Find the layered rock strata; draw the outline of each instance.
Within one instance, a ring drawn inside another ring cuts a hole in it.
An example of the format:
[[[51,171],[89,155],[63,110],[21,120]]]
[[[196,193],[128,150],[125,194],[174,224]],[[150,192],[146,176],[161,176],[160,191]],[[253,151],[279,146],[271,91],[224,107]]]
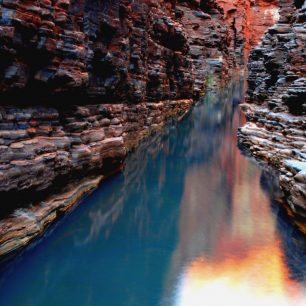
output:
[[[204,54],[203,62],[220,57],[228,58],[226,41],[227,31],[220,9],[214,1],[188,2],[139,0],[135,1],[122,0],[110,1],[86,0],[68,1],[10,1],[6,0],[1,2],[0,13],[0,39],[1,43],[0,92],[3,98],[9,97],[6,102],[12,103],[12,94],[22,104],[42,103],[45,99],[54,104],[54,96],[58,98],[63,96],[78,99],[73,102],[87,103],[91,99],[98,99],[99,103],[104,102],[130,101],[134,103],[146,100],[153,101],[190,97],[202,89],[195,85],[195,80],[204,78],[202,74],[197,75],[197,66],[192,65],[193,60]]]
[[[99,185],[103,179],[103,176],[97,176],[95,177],[68,184],[64,189],[45,198],[44,201],[29,207],[15,210],[13,214],[4,219],[0,220],[0,257],[8,254],[15,250],[17,250],[26,245],[34,238],[42,234],[47,227],[49,225],[67,211],[86,194],[87,194]]]
[[[139,103],[135,105],[123,104],[106,104],[70,107],[66,109],[60,109],[40,107],[18,108],[4,107],[0,108],[0,114],[2,118],[0,134],[0,163],[1,174],[0,179],[0,192],[8,192],[14,190],[20,191],[29,189],[38,191],[50,187],[58,176],[64,176],[74,172],[85,172],[120,163],[128,151],[153,130],[159,129],[166,121],[168,116],[177,116],[185,114],[193,103],[192,99],[171,101],[167,100],[154,103]]]
[[[281,8],[279,22],[268,30],[263,39],[261,45],[252,51],[249,64],[248,95],[248,103],[242,106],[249,121],[245,126],[240,129],[240,142],[244,145],[248,146],[254,155],[267,161],[281,170],[280,184],[286,195],[288,203],[292,213],[297,218],[306,217],[306,137],[305,133],[306,127],[306,63],[305,59],[306,21],[306,8],[302,1],[290,1],[280,0]]]

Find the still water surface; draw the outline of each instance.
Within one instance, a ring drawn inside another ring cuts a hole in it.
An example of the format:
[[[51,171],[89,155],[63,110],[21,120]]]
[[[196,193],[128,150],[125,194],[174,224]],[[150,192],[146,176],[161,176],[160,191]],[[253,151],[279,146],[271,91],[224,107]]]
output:
[[[237,148],[236,131],[244,120],[236,105],[242,98],[243,83],[236,83],[221,92],[208,94],[204,100],[196,106],[191,114],[175,127],[170,126],[160,135],[155,135],[129,156],[124,172],[113,177],[87,198],[71,213],[50,229],[39,243],[33,244],[17,257],[0,266],[0,305],[11,306],[162,306],[277,306],[306,306],[305,278],[306,274],[306,239],[294,229],[276,202],[281,195],[277,187],[276,177],[267,170],[260,167]]]

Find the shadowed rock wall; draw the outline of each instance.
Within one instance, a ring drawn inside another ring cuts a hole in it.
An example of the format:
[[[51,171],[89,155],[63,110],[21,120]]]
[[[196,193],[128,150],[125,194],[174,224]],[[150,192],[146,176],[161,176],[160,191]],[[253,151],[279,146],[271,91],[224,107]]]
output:
[[[192,97],[195,92],[203,91],[203,80],[201,88],[193,88],[197,74],[192,63],[196,52],[190,53],[190,45],[198,45],[200,54],[205,52],[205,62],[209,58],[227,57],[226,29],[220,11],[213,1],[202,1],[204,8],[195,2],[189,1],[178,4],[174,1],[85,0],[31,1],[10,1],[6,0],[1,2],[0,13],[0,39],[1,45],[0,92],[3,97],[7,97],[6,103],[12,104],[11,96],[17,96],[19,104],[41,104],[45,99],[52,104],[57,103],[52,96],[63,97],[63,93],[72,100],[69,104],[88,103],[90,99],[96,99],[100,102],[126,102],[135,103],[146,100],[154,101]],[[189,36],[194,35],[202,36],[197,41]],[[198,26],[189,27],[190,22]]]

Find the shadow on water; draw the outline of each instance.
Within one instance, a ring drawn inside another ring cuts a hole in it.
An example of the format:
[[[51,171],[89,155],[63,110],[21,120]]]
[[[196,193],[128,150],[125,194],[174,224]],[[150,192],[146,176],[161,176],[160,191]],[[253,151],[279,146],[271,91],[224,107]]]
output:
[[[182,122],[176,125],[169,125],[162,134],[154,135],[128,156],[124,172],[107,181],[95,192],[89,196],[70,214],[50,229],[39,243],[28,248],[18,256],[0,266],[0,305],[12,306],[85,305],[127,306],[186,305],[221,305],[305,305],[306,246],[305,239],[290,223],[277,202],[281,196],[275,174],[267,169],[262,169],[251,159],[243,155],[237,147],[236,133],[238,126],[244,123],[244,118],[239,112],[237,104],[242,100],[244,83],[238,82],[217,93],[209,93]]]

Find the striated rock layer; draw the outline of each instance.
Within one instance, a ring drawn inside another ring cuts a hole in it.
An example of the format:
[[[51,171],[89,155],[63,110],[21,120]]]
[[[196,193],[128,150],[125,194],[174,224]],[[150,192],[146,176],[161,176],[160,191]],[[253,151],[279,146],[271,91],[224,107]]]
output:
[[[83,194],[96,187],[101,179],[116,169],[120,169],[127,152],[137,145],[143,138],[162,127],[170,117],[181,117],[188,112],[194,100],[203,95],[208,85],[224,85],[232,72],[243,68],[245,54],[251,45],[249,36],[261,26],[261,34],[274,20],[272,15],[259,20],[254,29],[250,26],[249,10],[256,10],[264,15],[267,10],[276,10],[274,1],[258,6],[249,0],[228,5],[218,0],[187,1],[165,0],[160,1],[146,0],[91,0],[21,1],[1,0],[0,5],[0,195],[10,200],[1,204],[1,217],[10,217],[0,222],[0,255],[4,255],[26,244],[44,230],[48,224],[73,205]],[[20,208],[27,208],[27,213],[20,214]],[[85,180],[89,176],[97,176],[96,179]],[[245,22],[249,28],[241,30]]]
[[[0,91],[3,100],[8,96],[7,103],[12,104],[11,94],[23,105],[36,103],[40,104],[45,100],[54,105],[56,97],[75,98],[68,104],[87,103],[91,99],[96,99],[100,102],[129,102],[134,103],[146,100],[153,101],[191,97],[199,92],[203,91],[203,75],[192,62],[203,54],[206,65],[210,59],[224,58],[224,64],[228,61],[227,50],[227,30],[222,20],[221,9],[212,1],[193,2],[161,1],[140,0],[136,1],[122,0],[98,0],[16,1],[1,1],[0,14],[0,38],[1,42]],[[202,79],[202,86],[195,86],[195,80]]]
[[[281,172],[280,183],[286,195],[290,209],[290,213],[296,217],[297,223],[302,224],[300,219],[306,217],[306,95],[306,55],[305,51],[306,43],[306,6],[300,1],[280,0],[281,7],[279,22],[268,30],[263,39],[261,45],[254,49],[250,56],[248,86],[248,104],[242,105],[249,121],[245,126],[240,129],[240,142],[244,145],[248,146],[254,155],[265,160],[279,168]]]

